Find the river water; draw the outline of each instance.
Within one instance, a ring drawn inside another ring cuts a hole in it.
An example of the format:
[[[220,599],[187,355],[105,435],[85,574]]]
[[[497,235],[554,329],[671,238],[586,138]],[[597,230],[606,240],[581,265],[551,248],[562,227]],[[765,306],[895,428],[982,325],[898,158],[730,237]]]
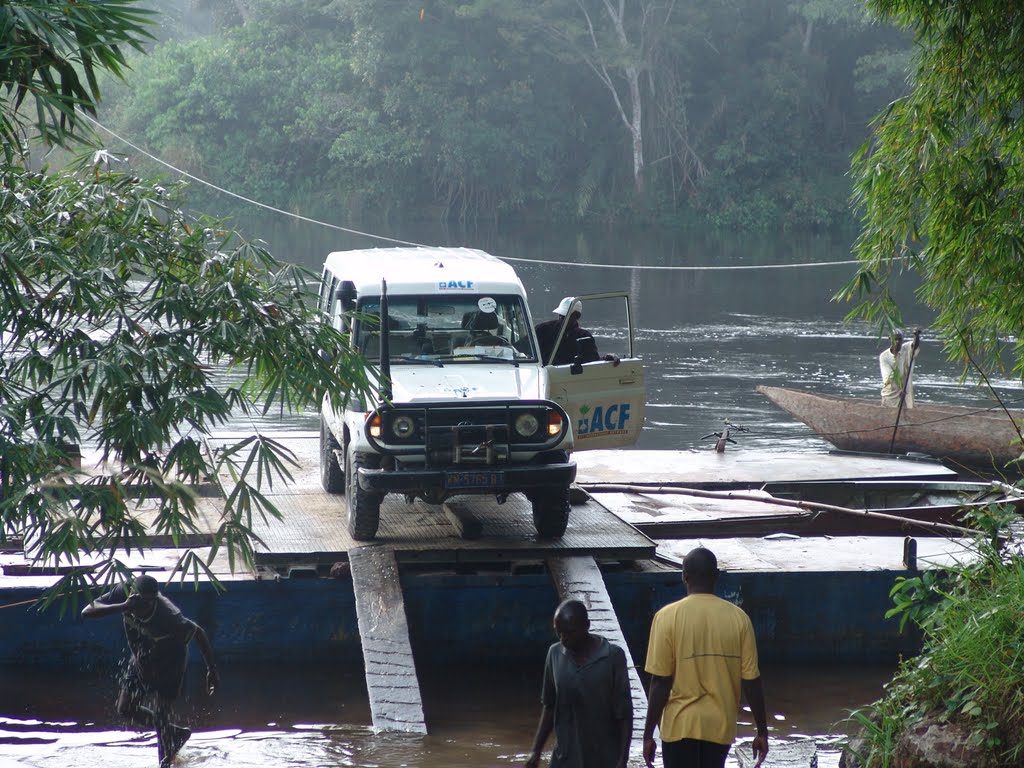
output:
[[[855,273],[850,254],[851,233],[734,236],[718,233],[668,235],[644,230],[606,229],[502,232],[484,229],[469,233],[422,226],[389,233],[391,237],[418,243],[477,247],[512,261],[527,288],[535,323],[548,318],[562,296],[618,290],[630,292],[638,352],[645,362],[648,401],[647,420],[638,449],[690,449],[709,445],[703,437],[721,429],[726,418],[748,431],[734,435],[742,448],[779,452],[828,449],[826,444],[754,391],[755,384],[794,386],[841,395],[875,398],[881,388],[877,355],[887,344],[872,325],[844,320],[852,305],[831,298]],[[992,405],[984,390],[960,381],[961,368],[945,360],[940,341],[927,329],[933,314],[913,301],[917,279],[904,275],[893,284],[895,296],[901,301],[908,329],[916,325],[924,328],[922,353],[914,366],[915,397],[919,400]],[[310,225],[266,222],[241,229],[266,241],[278,258],[305,266],[318,273],[326,252],[351,248],[384,247],[388,244]],[[625,349],[622,328],[590,324],[585,316],[581,323],[596,335],[602,352]],[[260,426],[318,429],[318,414],[311,412],[256,421]],[[1018,385],[998,377],[991,382],[1009,404],[1023,399]],[[241,431],[252,424],[237,423]]]
[[[638,447],[650,449],[711,448],[703,436],[720,429],[725,418],[747,429],[732,450],[796,451],[824,449],[828,446],[754,392],[756,383],[800,386],[833,393],[874,397],[879,388],[877,354],[885,345],[871,326],[843,321],[849,307],[830,298],[854,273],[852,264],[814,265],[849,260],[849,234],[732,237],[697,233],[674,237],[639,230],[537,231],[453,233],[434,226],[389,231],[390,236],[421,243],[478,247],[514,261],[527,288],[535,320],[545,319],[564,295],[628,289],[637,323],[637,345],[647,367],[648,420]],[[365,686],[357,669],[227,666],[222,670],[223,686],[213,700],[189,698],[180,708],[196,733],[178,758],[179,766],[307,766],[311,768],[395,766],[460,768],[522,765],[537,719],[542,658],[532,669],[421,669],[425,710],[432,733],[427,738],[372,734]],[[90,670],[61,671],[0,669],[0,767],[67,768],[94,764],[114,768],[157,764],[152,736],[127,730],[114,713],[115,684],[111,675]],[[893,668],[763,668],[773,740],[811,736],[818,740],[821,768],[839,764],[831,727],[852,709],[877,697]],[[909,324],[925,327],[923,352],[915,368],[915,396],[921,400],[971,403],[984,402],[984,393],[959,383],[959,369],[946,361],[928,327],[930,314],[913,304],[914,282],[908,277],[895,286]],[[305,224],[282,223],[270,215],[240,226],[248,235],[264,239],[279,258],[317,270],[329,250],[374,246],[369,240]],[[309,413],[262,420],[260,427],[315,430],[318,415]],[[598,337],[602,351],[616,351],[623,329],[588,325]],[[620,269],[620,265],[731,269]],[[1008,380],[995,382],[1009,398],[1019,397]],[[232,429],[250,429],[251,422],[235,421]]]
[[[420,670],[424,707],[431,733],[423,736],[372,733],[365,687],[358,669],[310,667],[223,665],[221,689],[211,698],[204,697],[200,669],[193,669],[187,689],[193,692],[178,705],[179,722],[190,725],[195,733],[175,763],[182,768],[255,768],[259,766],[317,768],[400,768],[476,768],[523,765],[538,721],[542,658],[534,668],[525,670],[479,669]],[[114,712],[115,686],[113,676],[82,670],[76,672],[0,669],[0,766],[27,768],[78,768],[82,766],[125,768],[157,764],[154,734],[130,731]],[[850,709],[878,697],[891,668],[825,669],[762,669],[770,722],[770,741],[779,751],[784,741],[814,737],[818,744],[820,768],[836,768],[839,757],[833,724],[847,716]],[[741,715],[739,740],[748,742],[753,732]],[[630,765],[642,765],[637,745]]]

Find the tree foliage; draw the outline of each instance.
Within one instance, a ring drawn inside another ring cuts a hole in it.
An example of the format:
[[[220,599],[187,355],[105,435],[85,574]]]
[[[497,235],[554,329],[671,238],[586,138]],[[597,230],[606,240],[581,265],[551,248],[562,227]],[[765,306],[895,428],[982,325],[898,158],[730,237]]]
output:
[[[265,202],[332,217],[369,212],[421,216],[570,219],[632,216],[667,222],[702,220],[728,227],[825,226],[847,218],[849,155],[863,138],[871,115],[902,88],[903,73],[891,67],[907,40],[891,28],[871,26],[844,0],[732,0],[711,4],[688,0],[647,0],[623,5],[565,0],[521,4],[476,0],[436,0],[400,9],[385,0],[347,0],[335,3],[264,1],[204,38],[169,39],[138,64],[129,88],[117,91],[103,120],[174,164]]]
[[[903,271],[914,270],[924,278],[918,297],[937,311],[936,327],[943,333],[950,357],[982,370],[1002,365],[1007,347],[1012,348],[1014,372],[1024,375],[1024,296],[1019,289],[1024,282],[1024,126],[1020,104],[1024,89],[1024,58],[1019,54],[1024,33],[1024,10],[1018,4],[983,0],[941,4],[922,0],[873,0],[869,4],[883,19],[893,21],[914,32],[918,50],[910,93],[890,105],[876,120],[874,135],[854,158],[855,198],[862,215],[862,230],[855,249],[861,262],[858,276],[841,295],[866,297],[856,312],[891,326],[900,324],[899,312],[888,291],[888,282]]]
[[[643,194],[646,160],[644,118],[651,109],[647,102],[654,100],[658,87],[655,82],[660,72],[655,66],[663,45],[671,36],[675,26],[676,0],[639,0],[633,3],[614,3],[601,0],[578,0],[570,5],[559,0],[523,5],[480,0],[475,6],[511,23],[525,26],[548,44],[543,47],[548,56],[581,68],[599,82],[610,101],[610,114],[614,115],[628,134],[632,161],[632,181],[637,194]],[[648,82],[646,89],[641,81],[645,76]]]
[[[52,594],[74,593],[77,587],[124,572],[123,555],[140,549],[154,530],[183,546],[185,535],[196,532],[197,492],[202,485],[222,486],[226,501],[206,559],[187,551],[176,566],[183,574],[205,572],[218,552],[226,551],[231,566],[252,565],[257,518],[279,514],[265,496],[268,485],[288,479],[292,456],[287,447],[259,433],[214,448],[207,438],[230,415],[316,407],[326,392],[334,403],[369,389],[365,368],[330,325],[317,322],[315,296],[303,271],[277,263],[265,249],[206,219],[195,220],[184,212],[183,187],[145,180],[110,167],[116,158],[101,149],[79,166],[57,173],[32,171],[9,159],[0,165],[0,539],[18,537],[37,560],[50,564],[81,563]],[[122,63],[108,29],[138,17],[127,3],[97,3],[93,16],[48,15],[51,37],[38,39],[38,57],[59,72],[79,64],[83,46],[97,65],[120,74]],[[61,105],[38,113],[38,131],[53,138],[62,117],[74,126],[76,109],[95,110],[97,87],[60,94],[61,83],[43,77],[31,85],[37,101]],[[73,446],[96,450],[102,463],[83,472],[74,469]],[[16,101],[3,104],[3,119],[16,126]],[[0,68],[23,54],[0,52]],[[64,130],[58,137],[72,142],[78,134]]]
[[[146,25],[151,21],[151,12],[137,7],[133,0],[81,0],[71,3],[57,3],[46,0],[9,0],[0,4],[0,88],[8,102],[0,112],[0,139],[4,140],[6,157],[10,160],[27,137],[26,124],[34,126],[46,140],[61,144],[76,141],[81,134],[78,110],[95,115],[95,103],[99,98],[98,74],[101,70],[120,76],[126,67],[125,48],[141,49],[144,42],[151,38]],[[34,107],[34,119],[24,117],[19,111],[28,99]]]

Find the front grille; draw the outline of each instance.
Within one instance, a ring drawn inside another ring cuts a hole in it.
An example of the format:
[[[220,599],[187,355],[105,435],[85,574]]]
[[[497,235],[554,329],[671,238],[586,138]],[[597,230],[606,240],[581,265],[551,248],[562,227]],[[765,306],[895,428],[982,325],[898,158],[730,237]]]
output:
[[[467,425],[463,423],[452,427],[431,427],[427,429],[426,452],[428,464],[492,464],[505,461],[509,458],[508,430],[505,425]]]
[[[491,464],[508,460],[513,450],[548,450],[560,442],[564,433],[549,437],[546,428],[550,413],[559,412],[564,420],[564,414],[556,404],[546,401],[511,401],[498,404],[491,403],[478,405],[445,403],[398,404],[380,409],[383,435],[375,443],[382,452],[408,456],[422,453],[428,464],[435,465],[447,463]],[[516,418],[524,414],[531,414],[537,420],[538,428],[535,433],[524,437],[515,431]],[[403,437],[397,438],[392,426],[397,419],[409,419],[414,427]]]
[[[502,439],[520,442],[537,442],[538,436],[523,438],[514,432],[514,419],[526,411],[534,414],[542,424],[547,417],[547,410],[536,406],[482,407],[436,407],[413,409],[406,406],[387,412],[385,423],[386,434],[397,443],[404,444],[422,443],[437,431],[450,431],[456,428],[464,429],[472,427],[501,429],[505,432]],[[412,417],[414,428],[412,433],[402,440],[397,440],[390,428],[392,421],[400,415]]]

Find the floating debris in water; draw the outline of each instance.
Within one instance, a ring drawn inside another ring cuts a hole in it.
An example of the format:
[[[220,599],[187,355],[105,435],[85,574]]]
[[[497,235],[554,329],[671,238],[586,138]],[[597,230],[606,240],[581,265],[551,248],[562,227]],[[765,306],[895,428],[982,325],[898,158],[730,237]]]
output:
[[[818,768],[817,745],[813,739],[795,741],[769,741],[769,751],[765,761],[761,764],[761,768]],[[750,741],[745,741],[737,744],[734,748],[734,756],[737,761],[739,768],[752,768],[757,763],[753,756]]]

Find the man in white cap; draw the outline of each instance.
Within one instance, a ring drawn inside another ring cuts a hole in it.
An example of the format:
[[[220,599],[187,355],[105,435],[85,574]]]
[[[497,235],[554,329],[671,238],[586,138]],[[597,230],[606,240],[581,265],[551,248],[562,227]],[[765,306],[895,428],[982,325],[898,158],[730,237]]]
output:
[[[596,343],[591,333],[579,326],[579,319],[582,314],[582,302],[572,297],[565,297],[552,312],[559,317],[540,323],[535,329],[540,349],[542,362],[546,364],[567,365],[575,362],[586,363],[602,360],[610,361],[617,365],[621,362],[615,354],[598,355]],[[551,357],[563,319],[567,326],[552,361]],[[590,339],[593,343],[580,346],[577,341],[585,338]]]

